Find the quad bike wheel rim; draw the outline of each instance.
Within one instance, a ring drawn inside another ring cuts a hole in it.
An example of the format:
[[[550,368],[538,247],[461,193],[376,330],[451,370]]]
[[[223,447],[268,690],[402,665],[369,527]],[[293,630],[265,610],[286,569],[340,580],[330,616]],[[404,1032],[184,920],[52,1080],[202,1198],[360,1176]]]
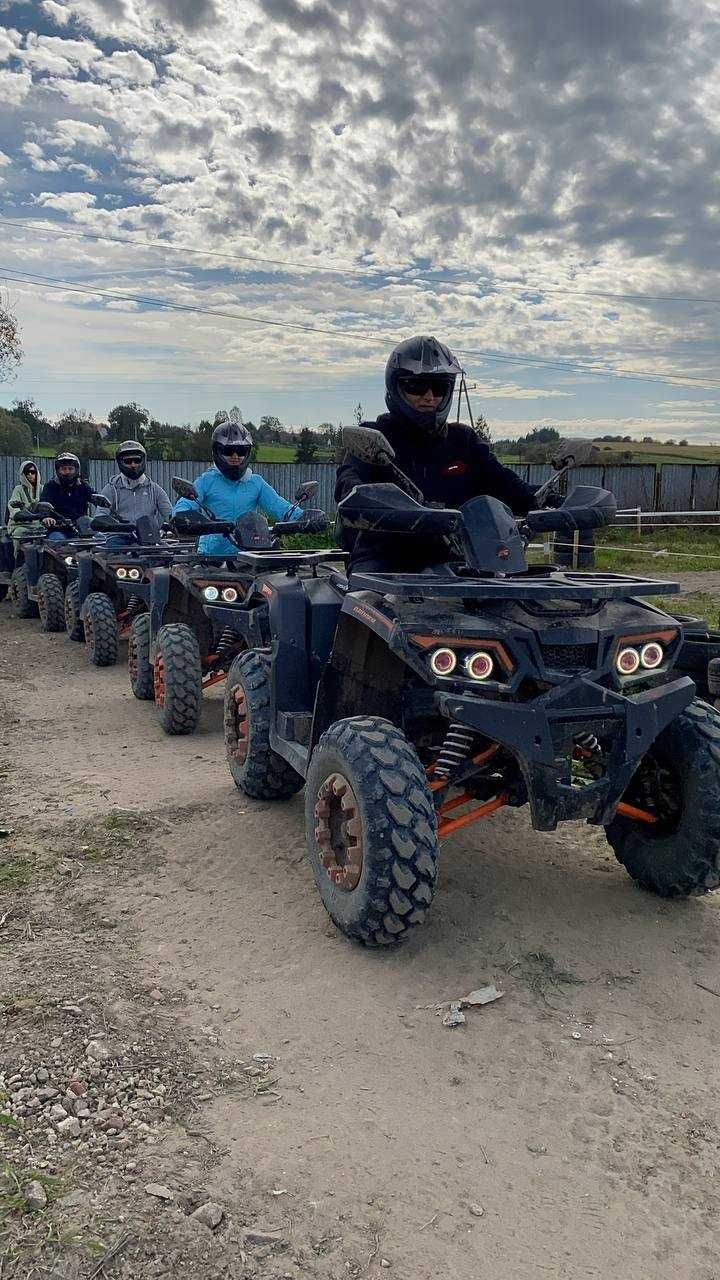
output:
[[[165,700],[165,668],[163,656],[158,655],[154,665],[154,684],[155,702],[158,708],[163,709]]]
[[[323,782],[318,791],[314,812],[316,820],[315,836],[320,852],[321,863],[331,881],[338,890],[352,892],[359,883],[363,866],[363,834],[358,801],[348,779],[339,773],[333,773]]]
[[[239,686],[233,691],[234,707],[234,742],[232,748],[232,754],[238,764],[243,765],[247,758],[249,743],[249,721],[246,696],[243,688]]]

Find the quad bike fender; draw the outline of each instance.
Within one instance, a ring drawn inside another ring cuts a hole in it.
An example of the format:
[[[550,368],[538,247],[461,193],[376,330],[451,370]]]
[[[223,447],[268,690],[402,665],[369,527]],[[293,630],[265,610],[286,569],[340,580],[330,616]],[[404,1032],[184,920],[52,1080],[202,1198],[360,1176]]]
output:
[[[92,589],[92,582],[93,566],[92,557],[87,553],[81,553],[76,556],[77,562],[77,579],[79,596],[78,601],[78,613],[81,610],[86,598],[90,593]]]
[[[30,592],[34,591],[42,571],[42,544],[39,545],[29,546],[24,549],[24,562],[28,587]]]
[[[150,605],[151,655],[154,661],[155,642],[159,631],[163,624],[163,616],[169,598],[170,588],[170,574],[166,568],[158,568],[153,571],[150,594]]]
[[[608,824],[636,768],[658,735],[693,701],[696,691],[693,681],[686,676],[629,697],[608,689],[580,676],[543,695],[532,703],[517,704],[467,695],[436,693],[436,703],[442,714],[475,730],[507,748],[516,757],[526,785],[533,826],[536,830],[554,830],[560,821],[583,819],[595,825]],[[593,733],[605,743],[605,775],[580,787],[563,782],[562,769],[577,734]]]

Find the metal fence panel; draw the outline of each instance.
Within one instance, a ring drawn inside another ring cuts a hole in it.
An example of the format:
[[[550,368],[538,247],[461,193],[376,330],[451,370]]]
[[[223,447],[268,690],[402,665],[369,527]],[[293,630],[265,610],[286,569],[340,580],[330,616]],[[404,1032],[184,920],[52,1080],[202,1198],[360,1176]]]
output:
[[[654,510],[655,482],[655,467],[646,465],[628,465],[624,466],[606,466],[604,470],[604,487],[614,493],[620,508],[639,507],[644,510]]]
[[[717,466],[707,465],[695,465],[693,469],[693,494],[692,509],[699,511],[709,511],[717,509],[720,496],[719,491],[719,480],[720,470]]]
[[[660,509],[664,511],[686,511],[691,509],[693,472],[692,467],[685,464],[669,464],[663,466],[661,470],[660,493]]]

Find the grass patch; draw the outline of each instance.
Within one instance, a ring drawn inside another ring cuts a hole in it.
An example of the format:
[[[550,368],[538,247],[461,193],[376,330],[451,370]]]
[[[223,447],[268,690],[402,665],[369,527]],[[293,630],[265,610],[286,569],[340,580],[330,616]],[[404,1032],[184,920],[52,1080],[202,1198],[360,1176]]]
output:
[[[536,994],[545,997],[548,991],[566,986],[584,986],[586,981],[569,970],[559,967],[552,955],[542,950],[538,950],[525,953],[504,967],[506,972],[524,983]]]
[[[679,596],[653,597],[651,602],[669,613],[674,614],[680,613],[695,616],[708,621],[713,628],[718,627],[718,615],[720,608],[720,590],[717,597],[705,592],[698,592],[690,593]]]
[[[0,892],[21,889],[27,886],[32,878],[32,868],[30,863],[26,860],[9,857],[11,858],[0,858]]]
[[[596,567],[617,572],[636,572],[640,570],[655,577],[671,577],[679,572],[715,570],[720,576],[720,526],[711,529],[693,528],[681,529],[671,528],[654,530],[641,536],[636,529],[614,527],[599,531],[596,541],[600,549],[596,553]]]

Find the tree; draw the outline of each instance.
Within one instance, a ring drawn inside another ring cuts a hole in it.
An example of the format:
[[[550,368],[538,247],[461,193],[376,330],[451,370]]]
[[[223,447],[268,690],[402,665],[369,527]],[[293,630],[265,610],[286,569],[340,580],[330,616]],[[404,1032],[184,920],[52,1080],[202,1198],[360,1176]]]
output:
[[[537,444],[553,443],[561,440],[560,432],[556,429],[551,427],[535,427],[523,438],[527,443],[532,445]]]
[[[362,403],[358,402],[354,412],[354,416],[358,426],[361,425],[364,419],[364,413]]]
[[[55,439],[55,429],[35,403],[33,399],[16,399],[13,403],[12,415],[27,424],[34,439],[43,444],[53,444]]]
[[[108,439],[120,441],[127,439],[134,439],[141,440],[148,427],[150,416],[148,411],[134,402],[117,405],[108,414],[109,433]]]
[[[19,333],[19,326],[7,296],[0,293],[0,381],[4,381],[10,378],[22,361],[22,349]]]
[[[282,425],[278,417],[268,415],[262,415],[257,431],[257,439],[258,443],[281,443],[282,437]]]
[[[5,409],[0,408],[0,454],[7,455],[21,455],[28,456],[33,447],[32,435],[29,426]]]
[[[682,447],[687,447],[689,443],[687,439],[683,439],[679,441],[679,445]]]
[[[310,429],[306,427],[301,430],[298,443],[295,454],[295,462],[303,464],[311,463],[316,460],[316,456],[317,448],[314,436]]]
[[[483,414],[479,414],[475,419],[475,430],[480,439],[485,443],[490,444],[492,439],[489,425]]]
[[[647,444],[651,444],[655,443],[653,436],[643,436],[642,439],[642,443]]]

